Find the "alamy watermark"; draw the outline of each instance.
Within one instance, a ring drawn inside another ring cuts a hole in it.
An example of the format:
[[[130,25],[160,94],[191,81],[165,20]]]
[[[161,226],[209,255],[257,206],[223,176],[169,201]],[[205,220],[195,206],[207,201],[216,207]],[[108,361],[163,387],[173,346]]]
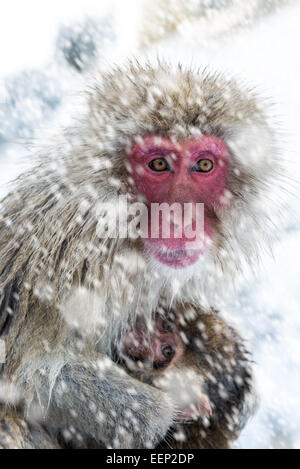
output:
[[[128,196],[120,196],[117,201],[101,203],[97,206],[96,216],[98,221],[97,228],[97,235],[102,238],[131,238],[135,239],[139,237],[147,239],[155,239],[184,238],[187,249],[192,249],[200,244],[204,242],[204,204],[200,203],[157,203],[129,202]]]

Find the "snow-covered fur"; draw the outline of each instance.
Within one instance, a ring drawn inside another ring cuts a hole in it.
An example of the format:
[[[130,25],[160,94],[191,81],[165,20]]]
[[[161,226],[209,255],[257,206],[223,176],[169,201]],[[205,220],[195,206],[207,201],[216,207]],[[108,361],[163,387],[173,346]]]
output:
[[[53,382],[60,368],[69,360],[68,351],[73,329],[81,330],[85,338],[83,349],[89,351],[96,347],[109,353],[112,341],[129,322],[134,322],[138,313],[149,319],[162,297],[167,304],[189,302],[203,307],[220,303],[237,278],[258,255],[273,233],[279,206],[273,195],[273,189],[280,181],[280,168],[274,135],[265,112],[266,104],[252,91],[221,75],[207,72],[186,70],[179,66],[175,69],[163,64],[154,67],[133,62],[122,68],[116,68],[95,78],[86,92],[86,108],[74,120],[74,125],[55,138],[51,144],[40,149],[35,167],[17,179],[11,192],[1,203],[0,234],[0,286],[2,294],[0,314],[0,334],[6,335],[7,359],[4,372],[10,375],[17,373],[21,381],[28,381],[34,391],[34,372],[42,366]],[[126,168],[125,157],[137,138],[150,134],[160,135],[177,140],[208,134],[221,138],[230,150],[230,164],[224,208],[216,213],[219,230],[206,254],[194,265],[183,270],[174,270],[156,263],[146,252],[141,239],[100,239],[97,234],[99,203],[116,201],[119,195],[131,193],[130,169]]]

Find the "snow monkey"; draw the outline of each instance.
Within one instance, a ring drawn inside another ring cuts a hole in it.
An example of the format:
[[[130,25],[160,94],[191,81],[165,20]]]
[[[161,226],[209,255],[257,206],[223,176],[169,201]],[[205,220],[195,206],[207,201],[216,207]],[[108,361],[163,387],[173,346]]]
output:
[[[235,330],[225,324],[214,311],[200,311],[190,305],[183,305],[175,312],[170,310],[165,314],[157,314],[152,330],[149,334],[144,323],[124,334],[119,355],[126,365],[129,372],[138,379],[154,385],[168,393],[177,404],[178,412],[177,421],[172,431],[168,433],[166,441],[160,443],[159,447],[182,449],[228,449],[237,437],[253,405],[251,369],[247,351]]]
[[[134,378],[112,360],[112,354],[123,333],[142,319],[150,323],[161,299],[175,311],[179,304],[190,303],[201,309],[221,305],[235,279],[258,256],[260,247],[268,238],[274,223],[271,189],[277,185],[277,174],[281,174],[274,133],[266,112],[267,106],[254,92],[221,75],[158,64],[154,66],[131,63],[99,74],[87,89],[85,103],[71,125],[38,151],[36,165],[17,179],[11,191],[1,203],[0,231],[1,287],[0,320],[1,340],[5,342],[6,355],[1,370],[1,414],[12,415],[11,400],[29,426],[40,422],[53,439],[59,435],[84,447],[92,440],[106,447],[121,448],[156,447],[177,418],[177,405],[165,391]]]

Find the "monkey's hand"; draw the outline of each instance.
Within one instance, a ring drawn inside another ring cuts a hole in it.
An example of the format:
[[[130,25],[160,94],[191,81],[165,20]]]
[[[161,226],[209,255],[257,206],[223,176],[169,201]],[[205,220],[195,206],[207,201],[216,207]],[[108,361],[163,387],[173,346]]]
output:
[[[176,403],[178,410],[178,419],[191,420],[196,420],[200,417],[211,415],[212,411],[209,400],[206,394],[202,391],[203,387],[203,382],[202,377],[191,368],[185,367],[185,368],[174,366],[174,367],[165,371],[165,373],[154,379],[153,383],[160,389],[167,393],[171,401]]]
[[[103,356],[94,364],[69,364],[62,367],[49,398],[49,385],[47,376],[42,376],[39,391],[39,400],[47,411],[45,419],[45,423],[51,432],[61,432],[67,438],[77,438],[79,444],[85,447],[85,442],[91,439],[108,447],[117,448],[153,448],[159,441],[163,439],[168,429],[172,424],[176,415],[175,405],[167,394],[160,390],[143,383],[129,376],[107,357]]]
[[[199,418],[213,414],[212,413],[212,411],[210,403],[208,397],[204,394],[199,394],[194,403],[190,404],[188,407],[183,410],[179,412],[178,417],[179,419],[190,420],[196,420]]]

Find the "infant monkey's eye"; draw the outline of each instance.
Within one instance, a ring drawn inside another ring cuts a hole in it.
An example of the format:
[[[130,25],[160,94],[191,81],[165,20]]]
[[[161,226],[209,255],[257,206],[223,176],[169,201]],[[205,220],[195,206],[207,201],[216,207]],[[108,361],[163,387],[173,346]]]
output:
[[[148,165],[150,169],[157,172],[166,171],[170,170],[168,163],[165,158],[156,158],[152,160],[151,160]]]
[[[163,343],[161,347],[161,351],[163,355],[166,359],[170,360],[174,357],[175,353],[175,348],[168,344],[169,343]]]
[[[193,166],[192,171],[201,172],[209,172],[213,169],[214,165],[213,161],[207,158],[205,159],[201,159]]]
[[[162,327],[163,331],[168,332],[173,332],[174,330],[174,324],[173,324],[169,321],[164,319],[162,322]]]

